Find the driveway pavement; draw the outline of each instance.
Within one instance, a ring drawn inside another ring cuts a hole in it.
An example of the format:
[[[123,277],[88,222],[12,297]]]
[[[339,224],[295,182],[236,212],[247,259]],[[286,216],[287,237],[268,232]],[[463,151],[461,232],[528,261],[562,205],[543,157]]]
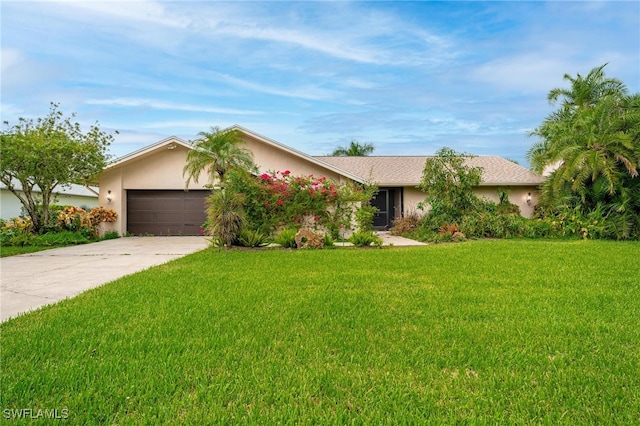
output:
[[[209,243],[205,237],[126,237],[84,245],[53,249],[24,255],[0,258],[0,322],[37,308],[75,296],[85,291],[116,279],[169,261],[206,248]],[[377,234],[383,239],[384,245],[404,246],[411,245],[425,245],[423,243],[391,235],[387,232],[381,232]]]
[[[204,237],[127,237],[83,245],[52,249],[36,253],[0,258],[0,321],[4,321],[19,314],[77,295],[85,291],[116,279],[169,261],[206,248],[209,243]]]

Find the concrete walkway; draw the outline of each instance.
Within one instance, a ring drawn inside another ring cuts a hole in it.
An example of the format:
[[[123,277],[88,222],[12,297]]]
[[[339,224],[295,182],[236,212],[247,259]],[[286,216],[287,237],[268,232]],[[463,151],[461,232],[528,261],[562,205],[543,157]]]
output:
[[[423,246],[428,244],[421,242],[413,240],[399,236],[395,236],[391,235],[388,231],[380,231],[376,233],[383,241],[383,245],[388,246],[386,245],[401,246]]]
[[[4,321],[19,314],[77,295],[85,291],[116,279],[169,261],[206,248],[210,244],[205,237],[127,237],[83,245],[58,248],[30,254],[0,258],[0,321]]]

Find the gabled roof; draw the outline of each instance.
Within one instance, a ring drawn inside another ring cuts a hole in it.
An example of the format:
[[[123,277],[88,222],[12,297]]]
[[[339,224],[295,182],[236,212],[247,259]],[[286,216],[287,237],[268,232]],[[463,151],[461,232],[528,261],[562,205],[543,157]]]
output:
[[[354,181],[363,183],[369,181],[374,182],[381,186],[415,186],[420,183],[425,163],[429,156],[375,156],[353,157],[311,156],[237,125],[233,125],[226,130],[237,130],[246,135],[263,143],[336,173]],[[467,163],[471,166],[478,166],[484,169],[482,184],[489,186],[507,185],[512,186],[522,186],[537,185],[543,182],[543,177],[519,165],[498,156],[478,156],[467,158]],[[108,169],[163,149],[169,148],[173,145],[179,145],[192,150],[194,145],[175,136],[172,136],[114,160],[106,168]]]
[[[275,147],[292,155],[305,160],[329,170],[355,181],[363,183],[364,181],[361,176],[355,174],[348,170],[342,169],[331,163],[323,160],[327,157],[317,157],[311,156],[293,148],[261,135],[238,125],[234,125],[228,129],[233,130],[237,130],[258,140],[268,145]]]
[[[381,186],[415,186],[420,183],[425,163],[429,156],[376,156],[354,157],[337,157],[327,156],[325,157],[316,157],[339,168],[350,172],[361,177],[361,179],[375,182]],[[507,185],[511,186],[534,185],[542,183],[542,177],[517,164],[498,156],[478,156],[466,158],[466,163],[470,166],[483,167],[482,184],[488,186]]]
[[[171,136],[162,140],[125,155],[114,160],[107,165],[106,169],[108,169],[137,158],[142,157],[152,152],[169,147],[173,144],[183,146],[189,149],[194,147],[188,142],[175,136]]]

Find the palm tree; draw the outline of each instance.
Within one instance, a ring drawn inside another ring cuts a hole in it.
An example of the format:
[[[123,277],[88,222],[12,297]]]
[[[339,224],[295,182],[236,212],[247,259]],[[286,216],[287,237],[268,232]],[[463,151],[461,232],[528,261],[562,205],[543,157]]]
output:
[[[226,190],[224,186],[226,174],[232,170],[248,170],[253,171],[257,169],[253,162],[253,154],[247,149],[240,146],[241,140],[239,130],[229,129],[222,130],[217,127],[212,127],[210,132],[199,132],[200,138],[193,143],[193,149],[188,152],[186,164],[183,169],[183,174],[188,176],[186,183],[187,187],[192,179],[196,184],[203,169],[207,171],[211,185],[218,179],[223,190],[211,192],[207,200],[208,201],[206,231],[221,240],[228,249],[239,234],[244,222],[245,213],[241,196],[231,189]]]
[[[333,151],[332,156],[367,156],[373,152],[375,148],[372,144],[368,143],[361,144],[355,140],[352,140],[347,148],[338,145],[338,148]]]
[[[583,78],[579,73],[575,79],[566,73],[563,78],[571,83],[570,89],[554,88],[548,94],[548,101],[553,104],[561,100],[560,109],[552,113],[539,128],[535,129],[531,134],[542,138],[532,146],[527,155],[533,169],[540,174],[547,166],[564,160],[562,153],[563,149],[580,144],[579,138],[584,130],[584,125],[596,116],[589,117],[587,111],[592,109],[605,99],[611,98],[619,102],[627,96],[627,90],[624,84],[616,79],[606,77],[604,73],[605,64],[593,69]],[[619,112],[620,105],[608,104],[607,108],[611,108],[612,112]],[[601,107],[600,114],[606,108]]]
[[[627,90],[625,86],[620,80],[613,78],[606,78],[604,71],[606,63],[601,66],[593,69],[583,78],[578,72],[576,79],[566,73],[563,78],[571,83],[571,89],[566,89],[556,88],[551,90],[548,95],[549,102],[553,103],[563,96],[563,107],[572,109],[593,107],[603,98],[610,95],[617,96],[626,94]]]
[[[637,221],[640,216],[640,196],[632,194],[638,186],[640,162],[640,102],[638,94],[628,96],[626,87],[619,80],[606,78],[603,71],[604,65],[594,69],[584,78],[578,74],[577,78],[564,75],[571,83],[571,89],[553,89],[548,96],[550,101],[555,102],[562,98],[560,109],[552,113],[532,134],[540,138],[526,154],[535,171],[540,172],[549,165],[556,164],[557,168],[549,175],[542,187],[541,204],[554,211],[563,207],[580,208],[585,215],[597,209],[612,217],[630,217],[623,222]],[[617,237],[628,236],[626,230]]]
[[[239,131],[235,129],[228,129],[222,130],[217,127],[212,127],[210,132],[199,132],[200,138],[193,142],[193,149],[187,153],[187,162],[183,169],[183,175],[187,176],[186,187],[192,180],[197,183],[201,172],[206,169],[212,185],[217,178],[220,183],[224,183],[224,179],[227,172],[234,169],[254,170],[253,155],[248,149],[240,146],[241,140]]]

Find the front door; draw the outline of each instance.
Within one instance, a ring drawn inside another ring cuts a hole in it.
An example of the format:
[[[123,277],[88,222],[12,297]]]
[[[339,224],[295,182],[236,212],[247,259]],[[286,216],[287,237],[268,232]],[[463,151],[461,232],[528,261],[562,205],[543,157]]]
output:
[[[391,227],[395,214],[395,206],[396,190],[391,188],[380,188],[372,200],[370,204],[378,209],[374,216],[373,227],[377,230],[387,230]]]

